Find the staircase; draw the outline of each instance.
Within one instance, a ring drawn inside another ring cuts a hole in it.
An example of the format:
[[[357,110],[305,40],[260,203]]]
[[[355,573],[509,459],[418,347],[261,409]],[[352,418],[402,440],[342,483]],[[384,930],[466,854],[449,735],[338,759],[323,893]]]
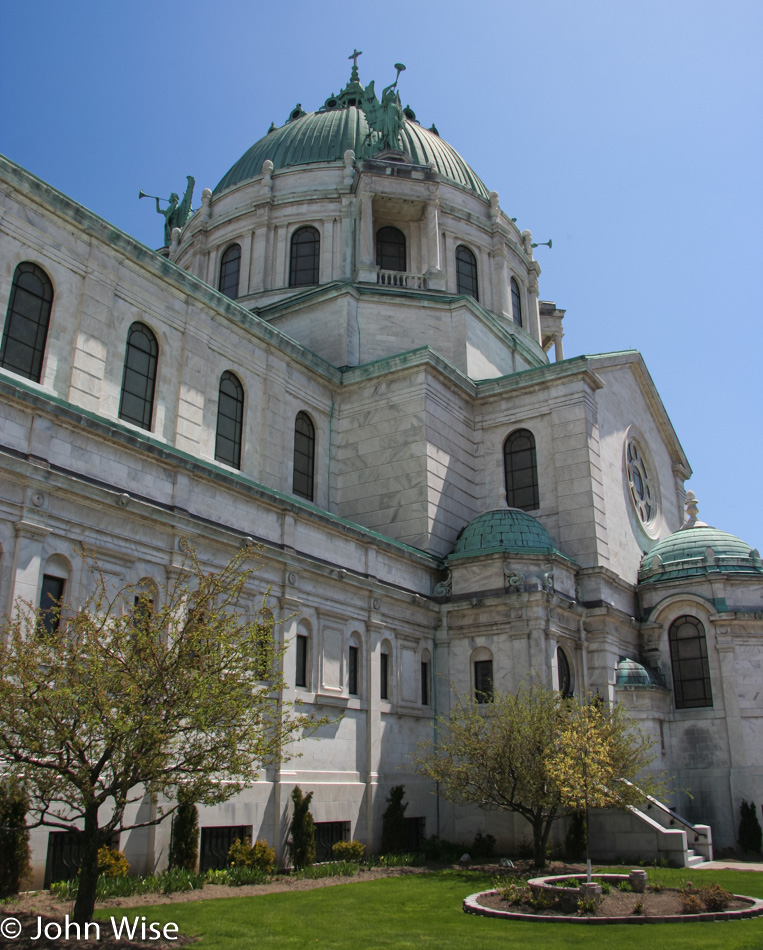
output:
[[[673,864],[682,867],[693,867],[713,859],[712,834],[710,826],[692,823],[652,796],[647,796],[640,807],[629,806],[624,810],[604,809],[591,811],[590,822],[591,847],[598,860],[618,857],[637,859],[665,858]]]

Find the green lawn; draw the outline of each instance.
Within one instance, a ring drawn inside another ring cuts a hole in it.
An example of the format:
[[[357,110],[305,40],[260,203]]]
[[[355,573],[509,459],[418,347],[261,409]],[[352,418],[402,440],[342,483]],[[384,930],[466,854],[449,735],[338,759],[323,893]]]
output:
[[[537,948],[593,948],[597,950],[754,950],[763,950],[763,917],[748,921],[685,924],[584,926],[569,924],[529,923],[475,917],[463,913],[462,900],[468,894],[491,887],[491,878],[459,871],[442,872],[334,886],[310,891],[164,905],[124,911],[126,916],[145,915],[149,921],[176,922],[182,932],[203,936],[193,947],[268,950],[303,950],[310,947],[332,950],[375,950],[379,948],[442,950],[491,950],[515,944],[522,950]],[[689,879],[695,882],[714,880],[733,891],[763,898],[763,874],[754,872],[704,871],[649,871],[669,884]]]

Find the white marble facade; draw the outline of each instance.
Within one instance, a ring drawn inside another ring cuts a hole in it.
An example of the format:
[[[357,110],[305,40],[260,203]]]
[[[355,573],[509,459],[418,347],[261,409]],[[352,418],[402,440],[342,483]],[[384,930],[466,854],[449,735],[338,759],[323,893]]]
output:
[[[405,155],[361,159],[347,149],[334,157],[280,168],[267,160],[254,176],[211,194],[165,253],[150,251],[11,162],[0,159],[0,300],[9,301],[18,265],[29,261],[45,273],[54,292],[39,381],[4,364],[1,369],[0,610],[9,612],[18,597],[38,602],[44,574],[65,580],[67,600],[83,598],[87,582],[76,553],[82,541],[96,549],[103,564],[124,582],[152,581],[160,590],[186,536],[209,565],[224,563],[247,535],[263,543],[266,560],[249,593],[252,603],[270,585],[270,604],[290,644],[286,662],[287,694],[344,717],[302,745],[302,757],[262,774],[262,781],[224,806],[201,810],[201,826],[243,826],[283,850],[291,787],[313,790],[316,822],[349,822],[351,835],[378,848],[385,797],[390,786],[405,783],[409,817],[423,818],[426,834],[466,840],[477,830],[492,831],[506,848],[529,833],[520,823],[449,808],[409,768],[408,753],[433,733],[434,716],[448,710],[450,682],[465,692],[474,689],[475,663],[490,660],[496,689],[511,689],[530,676],[558,688],[563,652],[576,695],[591,690],[625,703],[656,737],[659,765],[695,795],[671,803],[713,826],[716,847],[733,845],[740,800],[762,798],[763,722],[760,712],[763,572],[754,554],[730,571],[705,558],[704,569],[639,584],[642,557],[681,526],[689,464],[638,352],[562,358],[562,309],[538,299],[540,271],[530,241],[500,209],[497,193],[451,179],[441,163],[418,164]],[[504,444],[517,429],[531,432],[536,450],[537,502],[522,505],[548,535],[551,546],[541,551],[505,543],[486,552],[456,548],[461,531],[485,513],[507,510]],[[705,632],[713,705],[675,708],[668,629],[683,616],[695,616]],[[119,418],[126,340],[136,321],[150,328],[158,344],[153,410],[147,427]],[[220,378],[226,371],[238,378],[244,399],[239,466],[215,459]],[[313,500],[294,494],[295,418],[306,413],[314,428]],[[121,842],[135,870],[163,866],[169,828],[125,834]],[[291,287],[291,241],[303,226],[319,233],[318,281]],[[382,227],[394,227],[406,237],[406,268],[397,274],[377,265],[373,242]],[[235,300],[217,291],[222,257],[233,243],[241,247]],[[618,684],[618,664],[624,656],[657,672],[649,686]],[[640,510],[628,445],[638,447],[651,492],[648,513]],[[457,248],[467,247],[475,260],[479,301],[466,291],[456,265]],[[296,686],[296,637],[307,642],[305,683]],[[34,838],[38,884],[45,873],[46,833]],[[358,650],[357,682],[350,693],[349,648]],[[388,672],[386,698],[381,696],[382,665]]]

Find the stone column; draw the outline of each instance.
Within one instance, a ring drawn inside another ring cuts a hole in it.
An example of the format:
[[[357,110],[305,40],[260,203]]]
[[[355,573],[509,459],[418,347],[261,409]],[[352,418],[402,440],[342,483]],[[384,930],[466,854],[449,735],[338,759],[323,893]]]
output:
[[[366,736],[365,777],[366,835],[372,849],[376,850],[381,844],[381,840],[374,827],[375,804],[378,793],[379,775],[381,764],[381,737],[379,676],[381,645],[384,635],[384,627],[379,614],[372,606],[369,612],[365,675],[366,693]]]
[[[16,536],[11,573],[11,587],[9,599],[9,610],[13,608],[17,600],[22,599],[37,607],[38,595],[42,565],[43,545],[51,529],[44,525],[26,520],[15,522],[14,527]]]
[[[355,224],[357,220],[357,204],[355,199],[347,197],[342,199],[341,212],[342,255],[341,268],[341,278],[348,281],[352,281],[355,235],[356,231]]]
[[[358,281],[376,283],[378,270],[375,261],[373,211],[373,193],[367,192],[360,196],[360,265],[358,269]]]
[[[440,253],[439,228],[439,200],[435,197],[426,204],[427,265],[426,277],[428,289],[445,290],[445,278],[442,272]]]
[[[506,246],[501,235],[495,234],[493,240],[492,258],[493,262],[493,300],[494,308],[508,319],[512,318],[509,299]]]

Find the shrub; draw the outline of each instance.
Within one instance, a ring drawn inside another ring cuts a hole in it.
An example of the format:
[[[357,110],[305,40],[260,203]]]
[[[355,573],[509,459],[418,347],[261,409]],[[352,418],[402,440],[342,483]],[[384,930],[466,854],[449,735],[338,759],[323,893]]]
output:
[[[682,912],[685,914],[694,914],[701,913],[705,910],[703,903],[696,894],[690,893],[683,893],[681,896]]]
[[[608,881],[601,881],[602,894],[611,894],[611,883]]]
[[[467,850],[465,845],[458,843],[449,842],[434,835],[426,839],[423,844],[423,854],[426,860],[448,864],[457,862],[461,855]]]
[[[644,911],[644,899],[639,897],[634,904],[632,911],[633,915],[643,915]]]
[[[757,810],[754,803],[743,800],[740,809],[740,820],[738,836],[740,846],[744,851],[757,853],[761,851],[761,847],[763,840],[763,833],[757,815]]]
[[[359,841],[353,839],[349,841],[336,841],[332,847],[332,852],[333,858],[337,861],[361,861],[366,847]]]
[[[258,840],[251,846],[249,838],[245,837],[243,842],[237,838],[231,846],[228,852],[228,861],[230,866],[234,868],[255,868],[266,874],[271,873],[275,866],[275,850],[270,848],[265,840]]]
[[[699,897],[706,909],[712,912],[725,910],[729,906],[733,899],[733,895],[719,884],[712,884],[700,888],[699,893]]]
[[[501,899],[513,905],[518,905],[527,902],[531,895],[531,890],[522,879],[516,878],[508,878],[498,879],[494,879],[494,887],[498,893]]]
[[[534,856],[534,850],[533,843],[526,839],[522,839],[516,846],[517,857],[524,860],[532,859]]]
[[[480,860],[490,858],[494,853],[496,840],[494,836],[490,834],[484,835],[479,831],[474,838],[470,852],[473,858]]]
[[[587,841],[585,815],[584,811],[574,811],[571,815],[565,838],[565,849],[566,857],[571,860],[579,859],[585,857],[587,848]]]
[[[632,892],[632,886],[629,881],[624,880],[617,883],[617,889],[622,892]]]
[[[661,893],[665,888],[665,884],[661,882],[654,882],[647,885],[647,890],[653,893]]]
[[[315,860],[315,836],[314,821],[309,806],[313,796],[312,792],[304,795],[299,787],[295,786],[291,796],[294,806],[294,810],[290,826],[290,839],[288,843],[289,852],[292,863],[298,870],[313,864]]]
[[[223,883],[232,886],[241,886],[253,884],[262,884],[267,883],[270,879],[269,873],[258,866],[241,866],[237,867],[231,867],[222,872],[225,876],[225,880],[218,881],[215,883]],[[207,878],[208,884],[213,882]]]
[[[297,879],[317,879],[340,876],[352,877],[356,875],[358,867],[356,862],[331,862],[328,863],[311,866],[298,870],[296,875]]]
[[[591,914],[596,914],[598,905],[597,901],[595,897],[591,897],[589,898],[581,898],[577,900],[578,915]]]
[[[558,899],[551,891],[540,888],[536,889],[530,889],[531,892],[526,902],[536,911],[553,908],[558,905]]]
[[[102,846],[98,851],[98,870],[99,874],[108,878],[122,878],[126,877],[129,871],[129,864],[124,853],[116,849],[106,846]]]
[[[197,865],[199,829],[198,822],[198,811],[196,805],[192,802],[181,801],[173,817],[171,829],[171,835],[168,865],[170,869],[177,868],[191,871],[195,871]]]
[[[387,853],[398,853],[406,850],[405,815],[407,804],[402,804],[405,791],[404,785],[398,785],[391,788],[390,793],[386,800],[387,807],[383,815],[382,844],[382,852]]]
[[[26,825],[26,815],[28,808],[28,800],[24,789],[16,779],[11,778],[0,783],[0,897],[18,893],[22,886],[31,876],[29,861],[29,831]]]

